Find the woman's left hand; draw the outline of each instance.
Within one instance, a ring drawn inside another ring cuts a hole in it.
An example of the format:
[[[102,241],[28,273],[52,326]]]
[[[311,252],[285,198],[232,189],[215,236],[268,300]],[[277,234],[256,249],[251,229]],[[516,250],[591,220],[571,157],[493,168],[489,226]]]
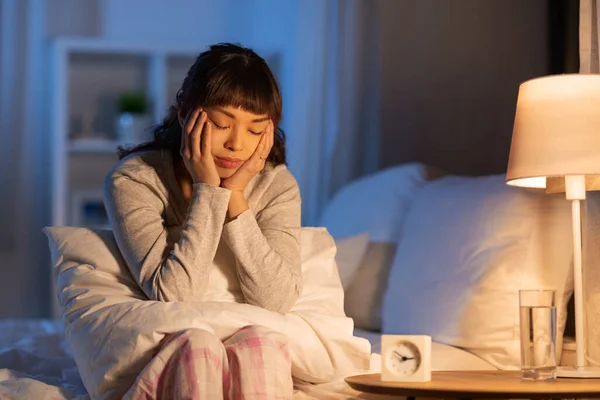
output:
[[[274,127],[272,122],[270,122],[265,129],[261,137],[258,145],[251,157],[243,163],[237,171],[230,177],[222,180],[221,187],[226,188],[232,191],[238,191],[242,192],[253,177],[263,170],[268,156],[272,148],[274,141]]]

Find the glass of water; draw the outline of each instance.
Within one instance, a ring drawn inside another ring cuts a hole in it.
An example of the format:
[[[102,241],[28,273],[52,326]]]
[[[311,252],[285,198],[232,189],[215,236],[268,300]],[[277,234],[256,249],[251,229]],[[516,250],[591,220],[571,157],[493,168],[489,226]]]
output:
[[[552,380],[556,378],[556,369],[557,365],[556,352],[557,317],[556,312],[556,290],[551,290],[519,290],[520,324],[521,364],[521,378],[529,380]]]

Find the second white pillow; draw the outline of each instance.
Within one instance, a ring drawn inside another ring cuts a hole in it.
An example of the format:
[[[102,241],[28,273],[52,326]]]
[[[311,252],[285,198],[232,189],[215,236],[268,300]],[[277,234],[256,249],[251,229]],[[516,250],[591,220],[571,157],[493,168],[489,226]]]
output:
[[[355,277],[359,267],[363,260],[369,244],[369,234],[367,233],[357,235],[343,238],[335,238],[337,250],[335,257],[335,259],[338,269],[342,286],[346,290]]]
[[[566,317],[566,307],[572,292],[572,246],[570,205],[563,195],[550,195],[507,186],[502,175],[475,178],[459,177],[446,177],[427,185],[415,196],[393,264],[383,306],[383,329],[385,333],[428,334],[436,341],[467,349],[500,369],[518,369],[520,364],[518,290],[523,289],[554,289],[558,291],[557,302],[558,328],[557,349],[561,349]]]

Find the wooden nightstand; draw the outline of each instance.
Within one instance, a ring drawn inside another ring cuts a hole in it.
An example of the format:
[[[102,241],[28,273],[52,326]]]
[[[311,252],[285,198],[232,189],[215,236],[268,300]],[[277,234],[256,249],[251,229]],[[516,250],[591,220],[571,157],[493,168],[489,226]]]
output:
[[[524,398],[528,399],[557,398],[600,398],[600,379],[568,379],[560,378],[554,381],[521,381],[519,371],[439,371],[432,373],[432,381],[425,383],[404,383],[382,382],[379,374],[371,374],[359,375],[346,378],[346,382],[355,390],[371,393],[404,396],[411,398],[419,397],[468,399],[481,398]]]

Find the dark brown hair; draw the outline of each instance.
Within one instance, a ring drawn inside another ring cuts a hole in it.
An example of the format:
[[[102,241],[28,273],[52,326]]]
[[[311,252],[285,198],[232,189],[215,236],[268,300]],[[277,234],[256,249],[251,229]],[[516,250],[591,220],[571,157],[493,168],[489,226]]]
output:
[[[235,106],[256,114],[265,114],[270,117],[275,127],[274,143],[267,160],[275,165],[286,164],[285,133],[278,127],[282,117],[282,100],[277,82],[265,60],[250,49],[228,43],[213,44],[207,51],[200,54],[190,68],[176,96],[175,102],[162,122],[154,128],[154,140],[129,148],[118,148],[119,159],[138,151],[168,149],[175,156],[180,152],[182,129],[178,121],[178,113],[185,115],[198,107]]]

